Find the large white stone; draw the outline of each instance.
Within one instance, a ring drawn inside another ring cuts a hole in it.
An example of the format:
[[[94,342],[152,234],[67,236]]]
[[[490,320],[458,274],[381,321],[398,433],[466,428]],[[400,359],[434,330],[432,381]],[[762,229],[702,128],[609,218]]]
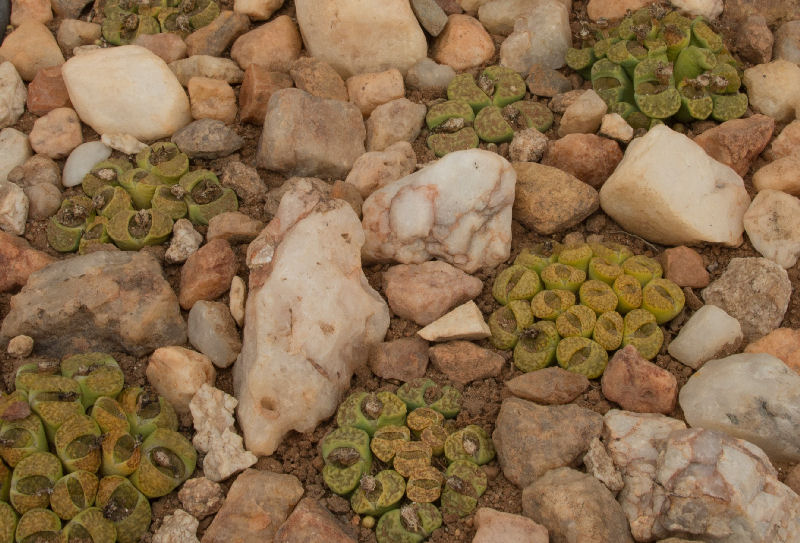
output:
[[[72,187],[81,184],[84,176],[99,162],[104,160],[111,155],[111,148],[104,143],[99,141],[93,141],[84,143],[76,147],[70,154],[65,163],[62,175],[62,184],[66,187]]]
[[[238,416],[248,449],[259,455],[272,454],[288,431],[309,432],[321,421],[331,416],[349,385],[354,370],[366,363],[371,346],[382,341],[389,326],[389,308],[377,292],[371,288],[361,268],[361,248],[364,243],[364,234],[355,211],[343,200],[325,198],[305,179],[282,197],[276,216],[248,248],[249,288],[242,351],[233,369],[234,389],[239,402]]]
[[[684,324],[679,333],[670,343],[668,349],[669,354],[682,363],[696,370],[707,361],[719,356],[732,353],[740,346],[743,339],[742,329],[739,321],[715,305],[705,305],[692,315],[690,319]]]
[[[800,199],[779,190],[764,189],[757,193],[744,216],[744,227],[753,246],[760,254],[787,269],[793,267],[800,256]]]
[[[450,153],[430,166],[398,180],[372,193],[363,204],[363,223],[366,234],[366,242],[363,253],[366,260],[420,263],[435,257],[448,262],[468,273],[472,273],[481,268],[493,268],[507,259],[510,253],[512,206],[515,194],[516,173],[509,162],[495,153],[476,149]]]
[[[633,141],[628,147],[623,159],[600,190],[600,202],[602,209],[625,229],[650,241],[668,245],[689,245],[704,242],[712,242],[735,246],[741,244],[743,228],[742,218],[750,202],[741,177],[732,169],[709,157],[702,148],[685,136],[663,125],[652,128],[645,136]]]
[[[500,63],[521,73],[526,74],[534,64],[540,64],[553,69],[561,68],[565,63],[565,54],[572,44],[572,36],[569,24],[569,11],[559,0],[541,0],[523,17],[515,20],[513,32],[505,39],[500,48]]]
[[[426,57],[428,48],[426,38],[412,11],[408,0],[383,0],[379,3],[372,0],[296,0],[295,5],[297,19],[304,42],[309,55],[324,61],[332,66],[345,78],[361,73],[383,71],[393,67],[404,73],[420,59]]]
[[[160,57],[140,46],[130,45],[96,50],[72,58],[62,66],[62,75],[74,108],[83,122],[89,125],[99,134],[112,133],[125,133],[142,140],[152,140],[168,136],[192,121],[188,97],[172,71]]]
[[[771,355],[762,353],[743,353],[708,362],[690,378],[680,391],[679,402],[689,426],[716,429],[758,445],[774,460],[796,462],[800,459],[800,434],[797,430],[800,425],[800,376],[789,368],[783,361]]]
[[[518,19],[529,14],[542,0],[491,0],[478,8],[478,18],[489,33],[499,35],[507,36],[513,32],[515,23]],[[571,0],[566,0],[570,5],[564,5],[568,10],[571,6]]]
[[[10,61],[0,63],[0,128],[6,127],[15,124],[24,111],[27,95],[25,86],[19,74],[14,66]]]
[[[746,87],[750,105],[757,111],[774,118],[778,121],[791,121],[796,115],[796,111],[800,101],[796,90],[800,87],[800,67],[792,62],[785,60],[776,60],[770,63],[753,66],[744,71],[743,82]]]
[[[671,4],[676,8],[694,17],[701,16],[710,20],[716,19],[723,11],[723,0],[671,0]]]

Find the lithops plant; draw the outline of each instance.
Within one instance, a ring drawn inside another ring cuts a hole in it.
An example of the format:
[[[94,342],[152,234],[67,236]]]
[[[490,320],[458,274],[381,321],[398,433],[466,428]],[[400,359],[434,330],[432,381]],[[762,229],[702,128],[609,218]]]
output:
[[[195,469],[197,458],[197,453],[189,440],[180,433],[165,428],[158,428],[145,439],[141,446],[141,457],[138,468],[130,475],[130,480],[142,494],[149,498],[156,498],[166,495],[190,477]]]
[[[135,435],[146,437],[160,427],[174,431],[178,430],[178,421],[176,412],[169,402],[160,396],[152,395],[140,387],[130,387],[123,390],[118,397],[117,400],[126,414],[130,427],[130,432]]]
[[[128,432],[131,427],[126,414],[120,404],[115,399],[108,397],[100,397],[95,402],[91,410],[90,415],[97,423],[102,433],[105,434],[114,431],[119,431]]]
[[[382,516],[376,525],[376,536],[378,543],[418,543],[423,541],[441,526],[442,520],[441,512],[433,505],[428,503],[412,503],[391,511]]]
[[[608,353],[601,345],[594,341],[585,337],[574,336],[562,339],[559,343],[556,350],[556,356],[559,366],[570,371],[581,374],[590,379],[600,377],[603,373],[608,361]]]
[[[211,218],[225,212],[236,211],[238,207],[238,201],[235,193],[231,188],[223,187],[214,173],[208,170],[197,170],[181,177],[180,185],[185,191],[184,200],[187,206],[189,219],[196,224],[207,225]]]
[[[18,522],[15,533],[15,538],[18,543],[38,542],[47,543],[59,543],[64,541],[61,531],[62,524],[60,519],[53,511],[42,508],[29,509],[22,515]]]
[[[624,324],[622,346],[632,345],[636,348],[640,355],[646,359],[653,359],[658,353],[663,343],[663,332],[659,327],[655,316],[650,312],[644,309],[634,309],[625,315],[624,320]]]
[[[406,404],[396,395],[387,391],[381,391],[376,394],[364,392],[352,394],[341,404],[337,412],[337,425],[342,426],[352,426],[363,430],[372,436],[378,428],[388,425],[401,426],[405,423],[406,413]]]
[[[565,59],[567,65],[591,81],[594,89],[607,103],[610,111],[618,113],[633,127],[646,129],[660,122],[672,119],[682,122],[711,118],[720,121],[741,117],[747,109],[747,96],[739,91],[741,80],[738,65],[724,46],[724,40],[701,18],[689,19],[673,11],[664,10],[655,4],[629,14],[616,26],[598,25],[593,31],[585,31],[583,47],[569,49]]]
[[[492,293],[495,299],[502,305],[506,305],[509,301],[518,300],[529,300],[542,289],[541,281],[537,273],[533,270],[521,265],[515,264],[504,270],[498,275],[493,285]]]
[[[374,476],[366,474],[362,476],[357,487],[350,500],[353,511],[361,515],[377,516],[398,507],[406,491],[406,484],[403,476],[393,470],[382,470]]]
[[[461,409],[461,394],[454,388],[448,385],[441,387],[429,378],[419,378],[406,382],[396,392],[397,396],[406,403],[408,409],[412,410],[421,407],[428,407],[442,414],[446,418],[454,418]]]
[[[0,455],[12,469],[24,458],[36,452],[46,452],[48,448],[47,439],[41,419],[35,414],[32,413],[22,419],[6,421],[0,421]]]
[[[140,466],[142,452],[141,441],[136,438],[126,431],[118,430],[112,430],[102,436],[101,449],[102,447],[102,456],[101,471],[104,476],[111,475],[129,476]]]
[[[101,509],[105,518],[111,521],[116,529],[118,543],[136,543],[148,530],[152,516],[151,509],[148,499],[126,478],[118,476],[109,476],[101,479],[99,483],[96,499],[96,506]]]
[[[48,507],[52,490],[57,481],[63,476],[61,461],[56,456],[47,452],[36,452],[22,459],[14,469],[11,482],[9,496],[10,503],[20,515],[32,509]]]
[[[101,462],[101,454],[100,450],[101,440],[100,430],[95,421],[88,415],[74,415],[63,423],[55,433],[53,441],[57,454],[68,472],[79,470],[95,472],[99,469]]]
[[[70,520],[82,511],[94,504],[99,482],[98,477],[93,473],[86,471],[79,470],[68,474],[61,478],[55,483],[50,499],[50,507],[62,520]]]
[[[519,340],[514,348],[513,357],[514,365],[522,371],[528,372],[544,368],[554,363],[556,348],[561,338],[555,324],[547,319],[535,323],[530,327],[522,332]]]
[[[153,2],[139,2],[132,0],[110,0],[105,3],[104,12],[106,17],[101,27],[103,38],[112,45],[125,45],[132,42],[139,35],[169,32],[185,37],[190,33],[209,24],[220,14],[219,4],[213,0],[185,0],[178,2],[171,0],[164,0]]]
[[[63,200],[58,211],[49,220],[46,233],[49,245],[58,252],[73,252],[77,250],[88,221],[94,216],[94,208],[91,200],[81,196],[76,196]]]
[[[67,543],[75,541],[90,541],[93,543],[114,543],[117,538],[116,529],[114,525],[110,520],[106,519],[102,511],[98,508],[94,507],[90,507],[77,514],[64,528],[63,535]]]
[[[80,385],[83,406],[87,409],[93,405],[99,397],[115,397],[122,391],[124,384],[124,375],[117,362],[114,358],[106,353],[91,352],[67,357],[61,363],[61,374],[65,377],[74,379]]]
[[[480,427],[476,425],[470,425],[451,434],[448,438],[445,444],[445,456],[451,462],[458,460],[468,460],[480,465],[487,463],[495,458],[495,450],[492,441],[484,430]]]
[[[370,449],[377,459],[385,463],[390,463],[393,459],[397,451],[402,443],[410,441],[411,437],[411,432],[409,428],[405,426],[386,425],[381,427],[376,430],[370,442]]]
[[[18,521],[18,515],[11,505],[0,500],[0,543],[14,543],[14,537]]]
[[[486,474],[473,462],[466,460],[456,460],[449,465],[445,473],[444,485],[441,496],[442,511],[446,514],[453,514],[463,517],[468,515],[476,508],[478,499],[485,491],[488,483]]]
[[[526,300],[513,300],[506,305],[493,312],[489,319],[488,324],[492,334],[490,340],[494,346],[500,349],[509,349],[514,348],[522,331],[530,327],[534,321],[534,316],[530,303]]]
[[[346,426],[337,429],[328,434],[322,441],[321,446],[325,465],[323,469],[323,479],[328,487],[338,494],[347,495],[355,489],[364,475],[369,473],[372,463],[372,458],[369,445],[369,434],[357,428]]]
[[[84,409],[81,398],[80,386],[75,380],[58,375],[39,375],[36,381],[31,383],[28,393],[29,402],[32,411],[41,418],[48,439],[53,442],[56,431],[68,420],[75,415],[84,415]]]

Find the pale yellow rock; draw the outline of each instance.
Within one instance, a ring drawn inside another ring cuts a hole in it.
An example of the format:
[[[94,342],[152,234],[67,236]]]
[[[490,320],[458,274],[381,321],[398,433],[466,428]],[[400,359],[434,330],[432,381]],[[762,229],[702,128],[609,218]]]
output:
[[[245,319],[246,286],[244,280],[238,276],[234,276],[231,285],[229,299],[229,308],[232,316],[239,327],[243,327]]]
[[[360,109],[364,117],[368,117],[376,107],[392,100],[405,97],[405,88],[402,74],[396,68],[381,72],[360,74],[347,78],[346,85],[350,101]]]
[[[216,376],[216,371],[210,359],[201,353],[177,346],[157,348],[150,357],[146,372],[148,380],[158,394],[168,400],[179,414],[188,414],[190,401],[204,383],[213,386]]]
[[[276,10],[280,9],[285,0],[235,0],[233,12],[247,15],[251,20],[258,21],[269,19]]]
[[[196,119],[214,119],[229,124],[234,122],[238,109],[236,98],[233,88],[226,81],[202,77],[193,77],[189,80],[188,87],[192,117]]]
[[[489,327],[486,323],[480,310],[474,301],[469,301],[446,314],[417,332],[422,338],[428,341],[447,341],[460,339],[467,340],[475,340],[487,338],[491,335]]]

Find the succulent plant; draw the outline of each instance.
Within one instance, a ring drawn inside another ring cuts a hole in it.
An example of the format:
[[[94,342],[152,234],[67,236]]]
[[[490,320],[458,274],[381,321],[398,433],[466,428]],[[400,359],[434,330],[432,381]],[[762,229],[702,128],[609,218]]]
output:
[[[469,105],[476,114],[483,108],[491,104],[491,99],[476,83],[472,75],[467,73],[456,75],[456,77],[448,84],[447,91],[448,100],[463,102]]]
[[[555,263],[549,265],[543,269],[540,275],[546,289],[553,290],[567,290],[571,292],[576,293],[586,278],[586,273],[580,269],[561,263]]]
[[[406,487],[406,497],[413,502],[420,503],[432,503],[440,498],[441,492],[441,488],[444,478],[441,472],[433,466],[428,465],[414,469],[409,475]]]
[[[57,375],[37,374],[35,380],[30,382],[28,392],[29,403],[32,411],[41,418],[48,439],[53,442],[55,434],[59,427],[74,415],[84,415],[84,410],[81,398],[80,385],[73,379]]]
[[[431,448],[433,456],[441,456],[444,452],[444,445],[449,434],[448,430],[444,426],[438,425],[431,425],[423,430],[420,435],[420,441],[427,443]]]
[[[530,303],[525,300],[513,300],[506,305],[493,312],[488,321],[488,323],[491,333],[490,341],[496,348],[503,349],[511,349],[515,346],[522,331],[533,324],[534,318]]]
[[[479,111],[474,120],[474,129],[480,139],[487,142],[496,143],[509,142],[513,139],[514,131],[511,125],[506,121],[500,108],[496,106],[487,106]]]
[[[92,407],[90,415],[98,425],[102,433],[105,434],[114,431],[119,431],[128,432],[131,428],[128,418],[121,405],[115,399],[108,397],[101,397],[97,399]]]
[[[0,502],[8,502],[10,493],[11,480],[12,474],[12,470],[0,459]]]
[[[400,426],[388,425],[378,428],[375,432],[370,443],[370,448],[375,457],[385,463],[390,463],[401,443],[410,441],[411,432],[409,428],[405,426]]]
[[[111,475],[130,476],[139,466],[141,461],[142,449],[142,443],[129,433],[123,430],[113,430],[103,435],[101,444],[102,450],[102,456],[101,471],[104,476]]]
[[[119,182],[124,172],[131,169],[131,165],[127,160],[121,159],[110,158],[96,164],[84,177],[81,185],[83,190],[87,196],[93,197],[101,188],[121,186]]]
[[[45,508],[49,505],[50,495],[55,484],[63,475],[61,462],[56,456],[47,452],[36,452],[21,459],[14,469],[12,476],[9,495],[10,503],[18,513],[23,514],[32,509]]]
[[[554,120],[553,113],[544,103],[532,101],[518,101],[503,108],[503,116],[508,120],[512,120],[514,127],[533,128],[543,133],[550,129]]]
[[[174,185],[161,185],[157,187],[151,201],[151,208],[164,214],[175,220],[185,217],[188,211],[187,203],[184,201],[185,191],[179,184]]]
[[[593,251],[589,245],[585,243],[573,245],[562,247],[558,255],[557,260],[558,263],[564,264],[580,270],[585,273],[587,272],[589,263],[593,255]]]
[[[348,494],[356,488],[362,476],[369,473],[372,463],[372,459],[370,451],[369,434],[357,428],[345,426],[334,430],[323,438],[321,445],[325,465],[323,469],[323,478],[326,484],[333,492],[343,495]]]
[[[560,243],[536,244],[533,248],[523,248],[515,259],[514,264],[524,266],[534,271],[538,274],[547,266],[556,262],[559,254],[563,247]]]
[[[576,303],[576,296],[572,291],[559,289],[553,290],[548,289],[537,293],[531,301],[531,309],[535,318],[554,321],[567,309]]]
[[[591,309],[598,315],[609,311],[614,311],[618,304],[618,300],[617,296],[609,284],[602,281],[589,279],[580,286],[579,293],[580,304]]]
[[[530,300],[537,293],[541,290],[542,286],[538,274],[533,270],[529,269],[523,265],[515,264],[504,270],[498,275],[493,285],[492,292],[495,299],[502,305],[506,305],[509,301],[516,300]]]
[[[411,503],[400,508],[392,510],[384,514],[379,520],[376,527],[376,536],[378,543],[419,543],[423,541],[441,526],[442,520],[441,514],[435,506],[429,503]]]
[[[48,223],[46,234],[49,245],[58,252],[72,252],[78,249],[79,244],[87,223],[94,215],[92,200],[82,196],[74,196],[63,200],[56,214],[51,217]]]
[[[590,337],[594,328],[596,321],[596,315],[594,310],[584,305],[573,305],[558,316],[555,322],[555,326],[558,333],[562,338],[573,337],[582,337],[586,338]]]
[[[678,285],[667,279],[658,278],[650,281],[644,288],[642,294],[642,308],[648,311],[654,315],[658,324],[663,324],[671,320],[679,314],[683,308],[685,303],[684,293]]]
[[[514,349],[513,358],[515,366],[523,372],[528,372],[544,368],[552,364],[555,359],[556,347],[560,339],[556,326],[552,321],[544,320],[535,323],[523,332]]]
[[[393,461],[393,468],[404,477],[409,477],[416,469],[428,466],[430,465],[432,456],[432,449],[429,444],[419,441],[402,442],[398,445]]]
[[[472,108],[466,102],[457,100],[449,100],[447,101],[438,103],[431,106],[426,115],[426,124],[429,129],[433,130],[450,121],[452,126],[459,126],[459,129],[469,125],[475,120],[475,114]],[[451,121],[453,119],[461,119],[462,123],[455,123]]]
[[[80,541],[90,541],[93,543],[114,543],[117,539],[116,529],[113,523],[104,517],[103,513],[99,508],[93,507],[89,507],[78,514],[64,527],[63,534],[66,542],[69,543]]]
[[[473,127],[467,127],[452,133],[441,132],[430,134],[427,139],[427,145],[434,152],[437,157],[441,157],[451,152],[476,148],[479,143],[479,138]]]
[[[640,281],[632,275],[628,274],[623,274],[615,279],[612,289],[616,295],[618,300],[616,311],[624,315],[630,311],[639,308],[642,302],[642,289]]]
[[[0,501],[0,543],[14,543],[14,537],[18,520],[18,515],[10,504]]]
[[[208,170],[196,170],[181,177],[180,185],[185,191],[184,200],[187,206],[189,219],[196,224],[207,225],[211,218],[225,212],[236,211],[238,207],[238,201],[235,193],[232,188],[223,187],[214,173]]]
[[[118,397],[117,400],[126,414],[130,427],[130,434],[146,437],[159,428],[177,431],[178,427],[177,415],[170,403],[162,397],[151,395],[139,387],[130,387],[123,390]]]
[[[110,221],[107,228],[108,234],[117,246],[124,250],[138,250],[145,246],[161,244],[168,238],[172,231],[173,222],[171,218],[157,210],[149,209],[142,209],[138,211],[129,210],[117,213]]]
[[[361,477],[359,484],[352,496],[350,501],[353,511],[360,515],[366,515],[377,516],[398,507],[406,491],[405,479],[397,472],[393,470],[382,470],[374,476],[366,474]]]
[[[352,426],[363,430],[372,436],[378,428],[388,425],[400,426],[404,424],[406,416],[406,404],[396,395],[387,391],[382,391],[377,393],[358,392],[350,395],[339,407],[336,420],[339,426]]]
[[[622,267],[617,264],[610,262],[604,258],[599,256],[594,256],[590,261],[588,266],[587,273],[588,278],[591,280],[601,281],[610,285],[613,284],[614,280],[623,273]]]
[[[495,65],[485,68],[479,78],[479,86],[486,86],[488,90],[489,83],[485,80],[491,81],[492,92],[486,95],[492,95],[492,102],[494,106],[503,107],[520,100],[524,97],[526,89],[526,84],[522,77],[515,70],[499,65]]]
[[[15,535],[17,543],[60,543],[63,539],[61,532],[61,521],[55,513],[49,510],[42,508],[34,508],[23,513],[17,524]]]
[[[121,187],[114,187],[108,186],[98,190],[92,199],[93,204],[97,213],[101,216],[109,219],[119,212],[133,209],[133,205],[131,197],[125,189]]]
[[[74,379],[80,386],[82,397],[82,402],[85,408],[91,407],[99,397],[115,397],[122,391],[124,384],[124,375],[117,362],[113,357],[105,353],[91,352],[72,356],[63,360],[61,364],[61,374],[65,377]]]
[[[55,483],[50,499],[50,508],[63,520],[70,520],[82,511],[94,504],[97,493],[99,481],[95,474],[87,471],[77,470],[62,477]]]
[[[425,429],[434,426],[441,426],[444,421],[444,416],[440,413],[428,407],[421,407],[413,410],[408,416],[405,423],[417,438],[419,437]]]
[[[412,410],[421,407],[429,407],[449,418],[455,417],[461,408],[461,394],[451,386],[445,386],[441,387],[428,378],[418,378],[403,384],[396,393],[406,404],[408,409]]]
[[[68,472],[79,470],[95,472],[99,469],[101,462],[101,437],[100,429],[92,418],[86,415],[78,414],[71,417],[62,424],[55,433],[53,441],[57,454]]]
[[[158,428],[145,439],[141,446],[141,457],[139,465],[135,472],[130,476],[130,480],[139,491],[149,498],[156,498],[166,495],[190,477],[194,471],[197,459],[197,452],[187,438],[175,431],[162,428]]]
[[[624,318],[624,326],[622,346],[633,345],[637,350],[641,356],[648,360],[654,358],[659,352],[663,342],[663,332],[658,326],[656,318],[652,313],[644,309],[634,309],[626,314]]]
[[[187,155],[181,151],[174,143],[168,142],[157,142],[140,151],[136,156],[135,160],[137,167],[149,172],[162,182],[168,184],[174,184],[189,171],[189,159]]]
[[[108,243],[112,241],[108,233],[108,218],[103,216],[96,216],[87,222],[86,228],[79,242],[78,251],[79,254],[85,254],[93,247]]]
[[[630,258],[626,259],[622,266],[624,273],[635,277],[643,288],[650,280],[662,277],[663,271],[661,266],[656,260],[643,255],[637,255]]]
[[[623,317],[615,311],[608,311],[598,316],[592,335],[592,339],[603,347],[607,351],[612,351],[617,349],[621,346],[624,327]]]
[[[468,425],[468,426],[451,434],[448,438],[445,444],[445,456],[451,462],[458,460],[468,460],[474,462],[479,465],[483,465],[495,458],[495,450],[492,441],[486,433],[481,427],[474,425]]]
[[[126,478],[118,476],[109,476],[101,479],[99,483],[95,502],[97,507],[101,509],[105,518],[111,521],[116,529],[118,543],[136,543],[145,534],[149,527],[152,515],[149,502],[145,496],[135,488],[133,484]]]
[[[634,255],[631,249],[624,245],[613,242],[606,242],[602,243],[594,242],[589,244],[592,250],[594,256],[604,259],[608,263],[614,265],[621,266],[624,261]]]
[[[478,499],[485,491],[488,483],[486,474],[473,462],[466,460],[458,460],[451,463],[446,470],[444,486],[441,495],[441,501],[442,511],[446,514],[453,514],[463,517],[469,515],[476,508]]]
[[[559,365],[566,370],[581,374],[591,379],[601,376],[604,371],[608,361],[608,354],[604,348],[596,342],[585,337],[567,337],[560,341],[556,350],[556,357]]]
[[[130,196],[132,202],[136,209],[145,209],[151,207],[151,202],[157,188],[164,185],[164,181],[146,169],[140,168],[133,168],[124,172],[120,178],[120,185]],[[110,218],[115,215],[110,215]]]
[[[40,418],[34,414],[30,414],[22,419],[0,422],[0,455],[12,469],[24,458],[36,452],[46,452],[48,448],[47,440],[44,428]]]

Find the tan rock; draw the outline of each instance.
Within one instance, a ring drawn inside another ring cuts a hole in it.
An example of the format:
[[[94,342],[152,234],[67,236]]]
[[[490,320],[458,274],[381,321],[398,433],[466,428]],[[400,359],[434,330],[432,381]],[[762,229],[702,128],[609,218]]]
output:
[[[795,155],[800,155],[800,120],[794,120],[783,128],[778,136],[773,140],[769,150],[769,158],[776,160],[785,157]]]
[[[475,515],[474,522],[478,529],[471,543],[549,543],[547,528],[526,517],[508,513],[485,507],[480,507]]]
[[[623,157],[619,144],[615,141],[592,134],[570,134],[555,141],[551,141],[541,164],[555,167],[573,175],[585,183],[599,189],[613,172]]]
[[[331,65],[324,61],[313,57],[302,57],[293,62],[290,73],[296,87],[318,97],[346,101],[348,98],[346,86],[342,78]]]
[[[401,141],[414,142],[422,129],[427,109],[424,104],[415,103],[405,98],[399,98],[376,107],[366,122],[367,140],[367,151],[380,151],[384,150],[393,144]]]
[[[144,47],[163,59],[167,64],[187,57],[187,43],[177,34],[169,32],[162,32],[155,34],[144,34],[137,36],[132,43]]]
[[[676,404],[678,388],[675,376],[641,357],[635,347],[629,345],[618,351],[612,357],[607,366],[601,380],[603,393],[606,398],[619,404],[623,409],[636,412],[669,414],[674,410]]]
[[[510,380],[505,383],[511,393],[520,398],[547,405],[569,404],[589,388],[590,382],[585,376],[556,367],[549,367],[544,369],[523,374]]]
[[[209,118],[219,120],[227,124],[234,123],[237,111],[236,98],[232,87],[224,81],[201,77],[194,77],[189,80],[188,89],[192,115],[194,119]]]
[[[376,107],[392,100],[405,97],[405,88],[402,74],[396,69],[392,69],[382,72],[355,75],[347,79],[346,83],[349,100],[355,104],[361,111],[364,117],[368,117]]]
[[[236,257],[227,241],[220,239],[215,239],[206,244],[188,258],[181,271],[179,301],[182,308],[189,310],[197,300],[213,300],[227,291],[229,287],[237,269]]]
[[[229,308],[231,315],[239,327],[243,327],[245,316],[246,288],[245,281],[236,275],[231,282],[229,297]]]
[[[251,64],[245,72],[239,93],[240,118],[242,122],[248,122],[259,125],[263,124],[269,100],[273,93],[282,89],[292,87],[292,80],[286,73],[271,71],[261,65]]]
[[[250,19],[258,21],[263,20],[268,20],[272,15],[276,11],[283,5],[284,0],[234,0],[234,12],[240,14],[248,16]]]
[[[589,18],[595,21],[602,18],[609,20],[617,20],[623,18],[626,14],[628,10],[634,11],[652,2],[652,0],[590,0],[587,6],[587,11]]]
[[[494,56],[495,48],[492,38],[477,19],[464,14],[453,14],[448,17],[448,22],[441,34],[437,38],[433,48],[433,59],[440,64],[448,65],[457,70],[463,70],[478,66],[488,61]]]
[[[709,284],[710,280],[710,276],[704,265],[702,256],[693,249],[683,246],[676,247],[667,249],[659,255],[659,260],[664,270],[664,277],[674,282],[682,287],[703,288]]]
[[[178,493],[178,497],[184,510],[193,516],[198,519],[202,519],[217,512],[221,507],[225,499],[225,492],[221,485],[205,477],[196,477],[185,482]]]
[[[453,341],[448,343],[433,345],[429,350],[429,356],[434,365],[452,381],[462,384],[499,375],[505,363],[505,359],[496,352],[482,348],[469,341]]]
[[[53,19],[53,15],[50,2],[49,0],[12,0],[11,5],[11,10],[10,21],[12,25],[18,26],[27,21],[33,21],[45,24]]]
[[[337,543],[356,543],[356,540],[334,516],[314,498],[307,497],[300,501],[286,521],[281,526],[275,536],[274,543],[309,543],[314,542]]]
[[[60,24],[57,31],[56,38],[57,42],[61,49],[62,53],[68,56],[73,54],[73,51],[76,47],[93,44],[101,37],[101,25],[76,19],[64,19]]]
[[[146,375],[150,383],[157,392],[169,401],[179,414],[189,414],[189,404],[195,394],[203,384],[213,385],[216,378],[216,371],[210,359],[201,353],[180,347],[173,346],[156,349],[150,357],[146,370]]]
[[[446,341],[459,339],[474,340],[488,338],[491,334],[480,310],[473,301],[469,301],[446,314],[417,332],[422,338],[431,341]]]
[[[37,115],[41,116],[57,108],[61,108],[70,107],[70,101],[66,86],[61,74],[61,65],[40,69],[28,87],[28,92],[26,105],[28,110]]]
[[[0,278],[0,292],[6,292],[24,286],[30,274],[42,268],[55,261],[50,255],[32,248],[24,238],[0,231],[0,269],[4,270]]]
[[[736,119],[725,122],[698,135],[693,141],[699,145],[713,158],[733,168],[741,176],[746,175],[752,162],[764,149],[771,139],[774,130],[775,120],[765,115],[757,114],[745,119]]]
[[[83,142],[80,121],[76,112],[70,108],[56,108],[35,121],[29,137],[32,149],[37,153],[56,159],[63,158],[69,155],[72,150]]]
[[[231,58],[235,60],[242,69],[246,69],[252,64],[259,64],[272,71],[288,72],[294,60],[298,59],[303,43],[297,25],[287,15],[282,15],[263,25],[237,38],[231,49]]]
[[[424,376],[429,361],[428,348],[428,342],[417,335],[377,344],[371,349],[368,364],[374,374],[384,379],[394,379],[406,382]]]
[[[770,354],[780,359],[789,367],[800,375],[800,330],[788,328],[778,328],[760,339],[750,344],[745,348],[744,352],[753,353],[765,353]]]
[[[206,55],[214,57],[221,57],[224,51],[230,47],[231,43],[249,29],[250,25],[249,18],[245,15],[227,10],[223,10],[215,20],[186,37],[187,51],[188,56],[199,55]]]
[[[7,350],[8,355],[15,358],[26,358],[32,354],[34,346],[34,340],[30,336],[24,335],[19,335],[10,339],[8,343]]]
[[[391,145],[384,151],[367,152],[357,159],[345,181],[355,187],[363,198],[367,197],[373,192],[394,181],[412,173],[416,166],[416,156],[410,143],[403,141]]]
[[[175,61],[169,64],[169,68],[175,75],[182,86],[186,87],[191,78],[197,76],[223,80],[231,84],[241,83],[244,76],[244,71],[240,69],[234,61],[227,58],[220,58],[207,55],[193,55],[188,58]]]
[[[0,56],[13,63],[23,80],[30,81],[34,78],[39,69],[64,63],[64,57],[53,35],[45,25],[36,21],[29,20],[24,22],[12,32],[6,36],[0,47]]]
[[[209,221],[208,230],[206,236],[207,242],[219,238],[223,239],[233,244],[244,243],[248,243],[254,239],[264,227],[264,223],[258,220],[254,219],[243,213],[237,212],[225,212],[214,217]]]
[[[623,489],[624,483],[621,473],[616,468],[608,453],[599,438],[594,438],[590,444],[588,452],[583,456],[583,462],[587,472],[603,483],[611,492],[616,493]]]
[[[753,185],[758,191],[767,190],[779,190],[794,196],[800,196],[800,154],[783,156],[767,164],[755,172],[752,179]]]

